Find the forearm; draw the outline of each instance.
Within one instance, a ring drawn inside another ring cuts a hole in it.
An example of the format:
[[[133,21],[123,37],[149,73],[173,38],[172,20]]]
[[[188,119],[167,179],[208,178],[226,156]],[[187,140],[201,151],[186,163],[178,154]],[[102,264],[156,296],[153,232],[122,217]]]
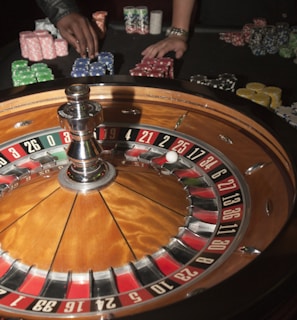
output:
[[[41,8],[44,13],[51,21],[54,24],[64,16],[72,12],[79,12],[79,10],[75,0],[36,0],[36,2],[40,8]]]
[[[193,10],[195,2],[195,0],[173,0],[173,6],[172,25],[173,27],[182,29],[188,31],[190,26],[191,17]]]

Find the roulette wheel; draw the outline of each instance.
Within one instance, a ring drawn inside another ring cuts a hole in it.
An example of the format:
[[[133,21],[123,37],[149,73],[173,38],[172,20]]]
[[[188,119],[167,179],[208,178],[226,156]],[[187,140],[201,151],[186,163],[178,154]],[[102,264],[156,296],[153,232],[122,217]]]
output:
[[[296,192],[296,151],[294,145],[296,132],[272,112],[228,93],[177,80],[116,77],[68,79],[9,90],[3,93],[0,106],[1,139],[0,144],[0,315],[9,318],[34,319],[178,319],[182,318],[224,319],[251,314],[261,316],[283,304],[280,298],[286,292],[286,303],[294,293],[290,286],[296,281]]]

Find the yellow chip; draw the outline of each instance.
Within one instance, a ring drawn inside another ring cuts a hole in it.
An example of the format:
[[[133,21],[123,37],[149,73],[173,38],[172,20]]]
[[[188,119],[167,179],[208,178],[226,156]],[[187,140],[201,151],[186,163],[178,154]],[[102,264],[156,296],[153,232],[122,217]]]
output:
[[[268,107],[270,107],[271,99],[272,98],[268,95],[260,92],[261,93],[256,93],[252,98],[251,100],[256,103],[263,106]]]
[[[271,96],[272,98],[281,99],[282,91],[282,89],[278,87],[270,86],[268,86],[263,89],[263,93],[265,93]]]
[[[255,96],[255,91],[245,88],[238,88],[236,91],[236,95],[238,95],[239,96],[250,100],[253,96],[254,94]]]
[[[251,82],[246,84],[246,88],[247,88],[256,92],[259,92],[263,90],[266,86],[265,84],[258,82]]]
[[[263,89],[263,93],[264,93],[270,96],[271,98],[271,102],[270,107],[274,109],[280,106],[281,106],[282,102],[281,100],[282,90],[281,88],[273,86],[267,86],[267,87]]]

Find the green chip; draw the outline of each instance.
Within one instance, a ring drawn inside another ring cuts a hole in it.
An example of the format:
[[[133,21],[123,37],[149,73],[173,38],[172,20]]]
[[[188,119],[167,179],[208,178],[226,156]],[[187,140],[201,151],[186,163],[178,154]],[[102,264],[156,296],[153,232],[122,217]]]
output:
[[[36,79],[32,80],[27,80],[23,81],[25,80],[19,81],[13,81],[13,85],[16,87],[17,86],[27,85],[31,84],[36,83]]]
[[[12,76],[12,81],[14,86],[19,86],[32,84],[38,82],[43,82],[47,81],[54,80],[54,76],[52,70],[48,67],[46,63],[41,62],[33,63],[30,67],[28,64],[28,60],[17,60],[13,62],[11,66]]]
[[[20,59],[22,60],[15,60],[13,63],[12,61],[11,68],[12,71],[17,69],[20,68],[27,67],[28,65],[28,61],[26,60]]]
[[[43,76],[52,75],[52,73],[51,69],[42,69],[44,70],[39,70],[35,72],[35,75],[38,76]]]
[[[42,77],[37,77],[37,82],[43,82],[47,81],[54,80],[54,77],[52,76],[40,76]]]
[[[48,64],[42,63],[36,63],[32,65],[31,64],[31,69],[35,72],[42,70],[46,70],[49,69],[47,65]]]
[[[24,72],[15,74],[14,78],[24,79],[28,79],[35,78],[35,73],[30,70],[31,71],[26,71],[28,72],[24,71]]]
[[[279,55],[284,58],[293,58],[295,56],[294,51],[295,50],[291,50],[293,49],[287,46],[282,46],[279,50]]]
[[[16,69],[15,68],[12,72],[12,76],[18,75],[20,74],[27,73],[31,71],[29,66],[23,66],[25,67],[20,67]]]

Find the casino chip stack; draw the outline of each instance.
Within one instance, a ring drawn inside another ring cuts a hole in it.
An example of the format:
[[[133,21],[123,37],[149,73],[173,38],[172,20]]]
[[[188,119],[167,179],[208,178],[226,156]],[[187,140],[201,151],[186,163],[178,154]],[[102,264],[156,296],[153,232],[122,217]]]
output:
[[[149,33],[153,35],[157,35],[161,33],[162,31],[162,25],[163,11],[161,10],[152,10],[150,13],[150,14]]]
[[[275,113],[282,118],[292,126],[297,129],[297,102],[295,102],[290,105],[292,106],[280,106],[275,109]]]
[[[149,17],[148,8],[145,6],[136,6],[138,7],[130,6],[125,6],[123,9],[124,19],[125,25],[125,29],[127,33],[132,34],[136,33],[144,35],[149,33],[149,22],[148,15]]]
[[[253,55],[260,56],[268,54],[278,54],[284,58],[292,58],[296,57],[297,51],[297,26],[291,26],[286,22],[279,22],[274,25],[268,25],[265,18],[255,18],[252,23],[245,24],[241,30],[236,32],[232,32],[220,33],[220,39],[235,46],[242,46],[246,44],[248,45]],[[297,59],[293,61],[297,64]]]
[[[112,75],[114,74],[114,55],[110,52],[101,52],[100,54],[99,52],[98,59],[97,57],[99,63],[101,63],[105,66],[107,74]]]
[[[51,69],[44,63],[34,63],[30,67],[27,60],[17,60],[12,63],[11,67],[12,77],[13,86],[15,87],[25,85],[52,80],[55,79]]]
[[[129,70],[130,75],[133,76],[154,77],[157,78],[168,78],[173,79],[174,77],[174,66],[173,59],[168,57],[164,57],[162,58],[152,58],[142,59],[140,63],[136,64],[134,68]]]
[[[108,12],[106,11],[97,11],[92,13],[92,17],[98,28],[100,32],[100,37],[101,39],[105,36],[106,32],[106,18],[108,14]]]
[[[44,63],[35,63],[31,65],[31,69],[34,73],[38,82],[44,82],[52,80],[54,80],[54,76],[51,69]]]
[[[112,53],[108,52],[101,52],[98,56],[96,61],[92,61],[88,58],[77,58],[74,62],[72,66],[71,77],[76,77],[74,78],[81,77],[94,76],[113,75],[114,73],[114,57]]]
[[[236,75],[227,73],[222,73],[224,74],[219,74],[218,77],[214,78],[209,78],[205,75],[198,74],[190,77],[190,82],[218,89],[222,89],[221,90],[234,92],[237,81]]]
[[[63,39],[55,39],[54,42],[55,50],[57,58],[58,57],[63,57],[68,55],[68,42]]]
[[[71,77],[84,77],[89,76],[89,71],[90,59],[88,58],[77,58],[74,62],[72,66]]]
[[[258,104],[275,110],[277,108],[281,106],[282,102],[282,97],[281,99],[282,91],[279,87],[271,86],[266,86],[265,84],[258,82],[251,82],[246,84],[245,88],[238,88],[235,93],[239,96],[252,101]]]
[[[147,34],[149,33],[148,8],[145,6],[138,6],[137,8],[136,6],[137,22],[137,33],[143,35]]]
[[[131,34],[137,33],[137,17],[136,10],[134,6],[125,6],[123,9],[124,18],[125,28],[126,33]]]
[[[66,40],[62,39],[57,39],[52,36],[47,30],[36,30],[34,31],[23,31],[19,33],[19,40],[21,52],[22,57],[27,59],[33,62],[38,62],[44,60],[50,60],[60,57],[68,55],[68,45]]]
[[[226,32],[220,33],[219,35],[220,39],[235,46],[243,46],[246,44],[250,43],[251,38],[254,31],[255,30],[257,31],[262,29],[267,23],[265,18],[255,18],[252,23],[248,23],[244,25],[242,29],[238,31]],[[258,33],[254,36],[258,38]]]
[[[51,21],[47,17],[43,19],[39,19],[35,20],[35,31],[40,30],[46,30],[56,38],[61,38],[59,31]]]

